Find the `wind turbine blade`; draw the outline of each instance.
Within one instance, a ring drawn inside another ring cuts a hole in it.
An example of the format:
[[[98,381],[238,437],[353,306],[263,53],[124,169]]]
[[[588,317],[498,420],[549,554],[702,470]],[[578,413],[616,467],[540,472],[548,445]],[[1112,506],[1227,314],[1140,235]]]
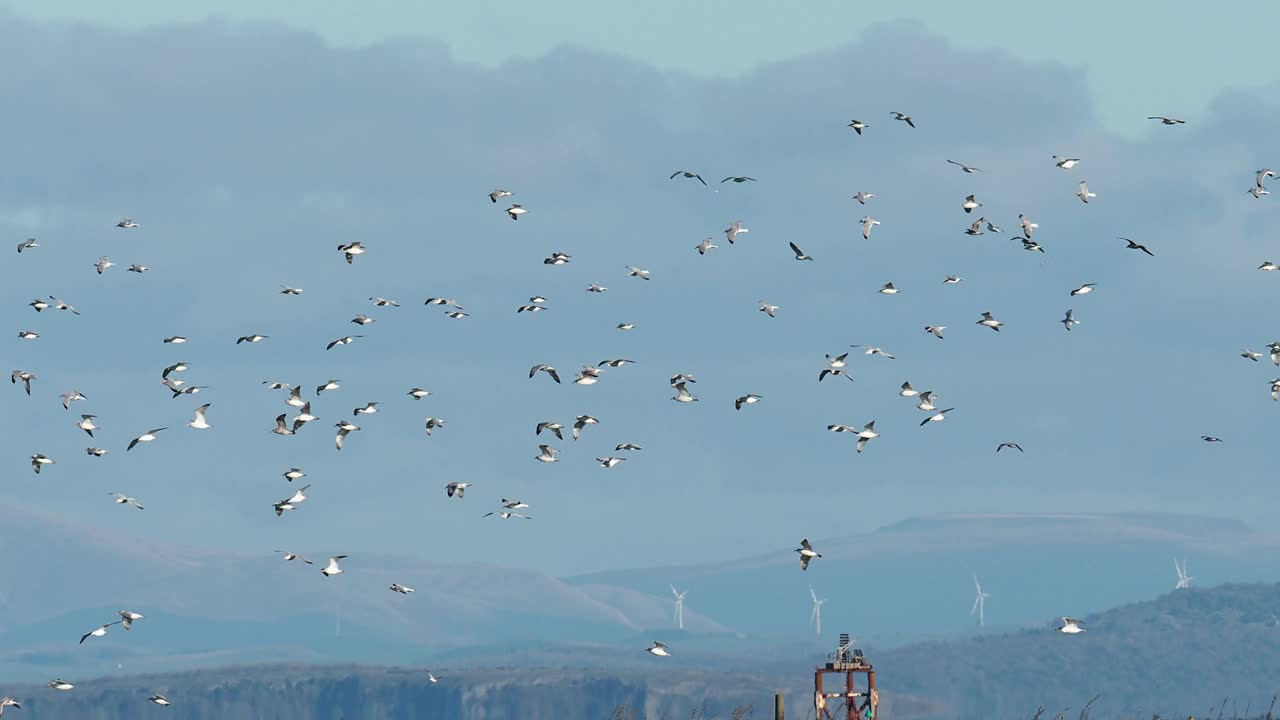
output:
[[[978,595],[976,598],[971,610],[971,615],[978,611],[983,599],[981,595]]]

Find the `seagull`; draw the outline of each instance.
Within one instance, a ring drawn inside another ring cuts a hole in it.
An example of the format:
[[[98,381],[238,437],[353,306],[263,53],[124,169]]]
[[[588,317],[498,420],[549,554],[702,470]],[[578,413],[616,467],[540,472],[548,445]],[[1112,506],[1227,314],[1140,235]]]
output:
[[[1280,401],[1280,377],[1271,381],[1270,386],[1272,401]]]
[[[56,464],[56,461],[42,453],[36,453],[30,457],[31,465],[35,473],[40,474],[42,465]]]
[[[666,645],[661,642],[654,640],[656,641],[652,641],[652,646],[646,649],[646,651],[653,655],[663,657],[669,657],[670,654]]]
[[[678,394],[671,399],[681,403],[689,403],[698,401],[698,398],[694,397],[687,389],[685,382],[682,381],[675,384],[674,386]]]
[[[861,345],[853,345],[850,347],[860,347],[865,348],[864,354],[869,356],[878,355],[885,357],[888,359],[895,359],[897,357],[884,351],[881,348],[873,346],[859,344]]]
[[[847,126],[855,130],[858,135],[862,135],[862,130],[870,126],[869,125],[857,119],[853,119]]]
[[[107,256],[101,256],[95,264],[94,266],[100,276],[108,268],[115,265],[115,263],[111,262]]]
[[[349,265],[353,263],[354,258],[359,255],[365,254],[366,251],[361,242],[356,241],[346,244],[340,244],[337,249],[344,254],[346,261]]]
[[[980,170],[982,169],[974,167],[965,165],[965,164],[948,159],[946,162],[958,166],[964,172],[970,174],[982,171]]]
[[[162,378],[167,378],[171,373],[178,372],[184,372],[190,368],[189,364],[184,361],[180,361],[165,368],[162,372]]]
[[[1074,319],[1072,310],[1068,309],[1064,318],[1060,321],[1064,326],[1066,330],[1070,331],[1074,325],[1079,324],[1079,321]]]
[[[510,510],[526,509],[530,506],[526,503],[519,500],[509,500],[504,497],[501,501],[503,508]]]
[[[915,128],[912,117],[903,113],[895,111],[892,111],[891,114],[893,114],[895,120],[902,121],[906,123],[913,128]]]
[[[845,376],[849,381],[853,381],[853,378],[844,369],[829,367],[822,370],[819,375],[819,383],[828,375],[834,376]]]
[[[1080,158],[1061,158],[1055,155],[1051,157],[1055,162],[1056,166],[1063,169],[1072,169],[1080,162]]]
[[[531,519],[531,517],[517,512],[509,511],[497,511],[495,512],[490,512],[483,515],[482,518],[496,515],[501,519],[508,519],[515,517],[525,519]]]
[[[308,484],[297,489],[293,495],[289,498],[281,501],[274,505],[278,517],[285,511],[296,509],[298,505],[307,500],[309,496],[304,493],[312,486]]]
[[[1259,198],[1265,195],[1269,195],[1270,192],[1260,185],[1256,185],[1248,190],[1247,193],[1252,195],[1256,198]]]
[[[109,627],[113,625],[119,624],[123,621],[115,621],[115,622],[104,624],[93,630],[84,634],[80,639],[79,643],[83,644],[85,640],[91,637],[101,637],[105,636]]]
[[[535,312],[547,310],[548,308],[539,304],[529,304],[527,305],[522,305],[517,308],[517,313],[526,312]]]
[[[1082,621],[1068,617],[1062,617],[1062,626],[1058,627],[1057,631],[1062,633],[1071,634],[1084,633],[1085,629],[1081,627]]]
[[[640,451],[644,448],[636,444],[627,442],[618,444],[615,448],[615,452],[622,451]]]
[[[311,413],[311,407],[309,401],[300,408],[299,413],[293,420],[292,430],[296,433],[304,424],[320,419]]]
[[[1036,242],[1023,237],[1015,237],[1011,240],[1017,240],[1021,242],[1025,251],[1040,251],[1043,255],[1044,251],[1042,246]]]
[[[281,475],[286,478],[287,481],[292,482],[293,480],[308,476],[302,470],[296,467],[291,467]]]
[[[300,408],[307,404],[301,397],[302,389],[300,385],[292,387],[288,398],[286,399],[285,404],[291,407]]]
[[[145,618],[142,614],[127,610],[123,610],[116,613],[122,618],[120,619],[124,630],[130,630],[134,621]]]
[[[464,308],[458,304],[456,300],[449,298],[435,297],[425,299],[424,305],[449,306],[463,311]]]
[[[933,391],[924,391],[917,394],[919,401],[916,406],[919,409],[923,411],[933,411],[937,409],[933,403],[936,396]]]
[[[690,374],[684,373],[680,373],[671,377],[669,382],[673,388],[676,384],[682,381],[697,383],[696,379]]]
[[[137,228],[140,226],[130,218],[124,218],[117,223],[115,227],[129,229]]]
[[[432,395],[430,391],[417,387],[414,387],[406,394],[416,400],[420,400],[424,397]]]
[[[872,228],[877,225],[881,224],[880,221],[874,219],[869,216],[865,216],[859,221],[862,225],[863,229],[863,235],[864,239],[869,239],[871,234]]]
[[[898,395],[902,397],[913,397],[920,394],[912,388],[909,382],[904,382],[901,386]]]
[[[286,285],[281,286],[280,294],[294,296],[303,294],[303,289],[298,287],[293,287]]]
[[[188,423],[189,427],[199,430],[208,429],[214,427],[207,423],[206,413],[211,404],[207,403],[195,408],[193,420]]]
[[[606,292],[608,288],[598,283],[592,282],[585,291],[589,292],[596,293],[601,293]]]
[[[496,189],[489,194],[491,202],[495,204],[500,199],[513,196],[513,192],[501,189]]]
[[[183,336],[176,335],[164,338],[162,342],[165,344],[182,344],[187,342],[187,338]]]
[[[518,219],[519,216],[528,212],[521,204],[512,204],[506,211],[509,216],[513,221]]]
[[[441,428],[445,426],[445,420],[433,417],[427,417],[424,421],[425,431],[428,436],[432,436],[432,430],[436,428]]]
[[[616,327],[617,330],[624,331],[628,331],[633,329],[637,326],[633,323],[622,322],[624,323],[619,323]]]
[[[553,252],[549,257],[544,259],[543,263],[547,265],[558,266],[569,263],[571,257],[569,254],[561,252]]]
[[[893,294],[897,294],[899,291],[892,282],[888,282],[878,291],[881,294],[891,295]]]
[[[168,428],[162,426],[161,428],[153,429],[133,439],[129,444],[127,448],[127,451],[131,450],[139,443],[153,442],[158,435],[155,434]]]
[[[41,247],[35,238],[28,238],[17,245],[17,252],[20,254],[26,249]]]
[[[748,394],[735,399],[735,409],[740,411],[743,405],[751,405],[759,402],[762,398],[762,396],[752,394]]]
[[[858,441],[856,448],[856,453],[861,453],[869,441],[880,436],[874,430],[875,421],[873,420],[865,425],[863,430],[857,432]]]
[[[1020,227],[1025,237],[1030,239],[1034,230],[1039,228],[1038,223],[1032,223],[1027,216],[1020,214],[1018,217]]]
[[[801,547],[793,550],[799,554],[802,571],[806,570],[811,560],[816,557],[822,557],[822,555],[814,550],[807,538],[802,540]]]
[[[637,267],[628,265],[626,268],[628,276],[634,277],[638,277],[646,281],[650,279],[650,272],[647,270],[641,269]]]
[[[65,409],[69,410],[69,406],[71,402],[82,400],[86,400],[88,398],[76,390],[72,390],[64,393],[60,396]]]
[[[306,564],[311,565],[313,562],[295,553],[278,550],[273,552],[281,553],[283,560],[288,561],[300,560]]]
[[[339,381],[334,379],[329,379],[325,384],[321,385],[316,388],[316,394],[318,395],[325,391],[332,391],[340,388]]]
[[[343,571],[339,565],[339,561],[346,558],[346,555],[337,555],[329,558],[326,567],[321,570],[322,574],[326,576],[326,577],[342,573]]]
[[[1258,270],[1265,271],[1273,271],[1280,270],[1280,266],[1270,261],[1264,261],[1264,263],[1258,267]]]
[[[588,425],[599,424],[598,418],[588,415],[581,415],[576,417],[572,429],[572,437],[574,441],[578,440],[584,427]]]
[[[1148,116],[1147,119],[1152,120],[1159,120],[1164,125],[1170,125],[1185,124],[1185,120],[1161,116]]]
[[[589,366],[583,366],[579,371],[577,376],[574,381],[575,384],[586,385],[592,385],[597,383],[600,375],[603,371],[597,368]]]
[[[279,414],[275,420],[276,426],[272,431],[273,433],[281,435],[295,435],[295,430],[288,427],[286,423],[286,414]]]
[[[539,445],[538,447],[540,452],[540,454],[534,457],[537,460],[544,463],[550,463],[557,462],[555,455],[561,451],[556,448],[552,448],[547,445]]]
[[[986,219],[981,217],[971,223],[968,229],[965,230],[965,234],[972,236],[978,236],[983,234],[982,227]]]
[[[49,682],[48,687],[58,690],[69,690],[74,688],[75,686],[71,683],[61,679],[56,679]]]
[[[1257,362],[1261,358],[1263,354],[1259,352],[1254,351],[1248,348],[1244,348],[1241,353],[1241,357]]]
[[[678,175],[688,179],[698,179],[705,187],[707,184],[700,174],[696,172],[685,170],[677,170],[670,175],[669,179],[675,179]]]
[[[745,176],[730,176],[723,179],[720,184],[731,181],[736,184],[740,184],[747,181],[756,181],[756,179],[751,177]]]
[[[1020,453],[1024,451],[1018,443],[1012,442],[1003,442],[999,443],[996,449],[996,453],[998,453],[1004,448],[1008,448],[1017,449]]]
[[[1120,237],[1119,239],[1126,241],[1127,243],[1126,249],[1130,249],[1142,251],[1150,256],[1154,257],[1154,254],[1148,248],[1143,245],[1139,244],[1128,238]]]
[[[415,592],[413,588],[397,583],[392,583],[389,587],[390,590],[404,595]]]
[[[434,676],[430,670],[426,671],[428,681],[432,683],[438,683],[438,679]]]
[[[998,332],[1003,323],[993,318],[991,312],[982,312],[982,318],[975,323],[990,328]]]
[[[177,388],[170,385],[171,382],[185,384],[172,378],[161,383],[169,387],[173,394],[172,397],[176,398],[183,394],[187,394],[191,395],[199,393],[202,389],[207,389],[207,386],[192,386],[180,389]]]
[[[852,198],[858,201],[860,204],[865,205],[868,200],[877,196],[873,193],[858,191]]]
[[[779,306],[769,304],[768,302],[761,300],[759,303],[758,311],[765,313],[770,317],[776,317],[775,313]]]
[[[828,363],[828,368],[843,368],[847,364],[846,359],[849,353],[847,352],[834,357],[828,354],[825,356]]]
[[[1096,285],[1096,283],[1085,283],[1070,292],[1070,296],[1082,295],[1091,293]]]
[[[100,428],[95,425],[93,421],[96,417],[95,415],[82,414],[81,416],[82,420],[77,425],[77,427],[83,430],[91,437],[93,437],[93,431]]]
[[[35,311],[40,312],[50,307],[49,303],[42,299],[36,299],[29,303],[29,304]]]
[[[793,242],[789,242],[789,245],[794,254],[797,261],[813,261],[812,257],[806,254]]]
[[[358,325],[367,325],[373,322],[378,322],[376,320],[363,313],[361,313],[350,319],[352,322]]]
[[[100,448],[91,447],[86,449],[86,453],[91,456],[96,457],[102,457],[106,455],[110,451]]]
[[[932,415],[921,422],[920,425],[923,426],[928,423],[933,422],[942,422],[945,418],[945,413],[953,411],[956,408],[948,408]]]
[[[943,332],[946,328],[946,326],[925,326],[924,331],[932,334],[939,339],[944,339]]]
[[[268,336],[257,334],[251,334],[253,335],[242,336],[237,339],[236,344],[246,343],[244,342],[253,343],[257,343],[269,338]]]
[[[612,468],[627,459],[626,458],[620,457],[612,457],[601,458],[597,457],[596,460],[600,462],[601,466],[607,469]]]
[[[1211,443],[1219,443],[1223,442],[1221,439],[1215,436],[1204,435],[1200,437],[1203,441]]]
[[[27,371],[21,370],[14,370],[11,374],[11,383],[16,384],[20,379],[23,383],[26,395],[31,395],[31,381],[37,379],[37,376]]]
[[[597,365],[601,367],[607,366],[613,368],[622,367],[627,364],[635,364],[635,360],[620,358],[613,359],[602,361]]]
[[[1096,193],[1090,192],[1085,181],[1081,181],[1079,184],[1079,189],[1075,196],[1079,197],[1081,201],[1087,204],[1090,198],[1096,197]]]
[[[1280,341],[1276,341],[1271,343],[1267,346],[1270,351],[1270,356],[1273,364],[1280,366]]]
[[[378,296],[368,298],[376,307],[400,307],[400,304],[394,300],[385,298]]]
[[[966,197],[962,207],[965,213],[970,213],[975,209],[983,206],[983,204],[975,200],[975,195],[971,194]]]
[[[55,310],[65,311],[69,311],[76,315],[80,315],[79,311],[77,310],[71,305],[57,298],[50,296],[50,299],[54,301],[52,304]]]
[[[356,335],[352,336],[345,336],[332,341],[326,346],[326,350],[332,349],[337,346],[344,346],[352,343],[355,339],[365,337],[362,335]]]
[[[154,693],[148,700],[153,703],[162,706],[168,706],[172,703],[160,693]]]
[[[719,247],[712,242],[711,238],[706,238],[698,244],[695,248],[700,255],[705,255],[706,252]]]
[[[359,431],[360,427],[352,423],[345,421],[340,421],[334,425],[339,428],[335,437],[335,445],[337,450],[341,451],[343,447],[345,438],[350,432]]]
[[[943,284],[952,285],[962,282],[965,278],[958,276],[948,276],[944,279]]]
[[[446,492],[448,497],[453,497],[456,495],[461,500],[464,496],[466,488],[470,486],[470,483],[466,482],[451,482],[446,485]]]
[[[143,265],[134,263],[127,269],[127,272],[132,272],[140,274],[147,272],[151,269],[147,266]]]
[[[741,220],[735,220],[730,226],[723,231],[725,234],[728,241],[731,245],[734,244],[735,240],[738,235],[750,232],[749,228],[744,227]]]
[[[555,368],[551,366],[543,364],[537,364],[530,369],[529,374],[529,378],[531,379],[539,372],[544,372],[554,380],[558,384],[562,382]]]
[[[538,422],[535,428],[535,435],[540,435],[543,430],[548,430],[561,440],[563,440],[563,425],[557,422],[551,421],[541,421],[543,422]]]

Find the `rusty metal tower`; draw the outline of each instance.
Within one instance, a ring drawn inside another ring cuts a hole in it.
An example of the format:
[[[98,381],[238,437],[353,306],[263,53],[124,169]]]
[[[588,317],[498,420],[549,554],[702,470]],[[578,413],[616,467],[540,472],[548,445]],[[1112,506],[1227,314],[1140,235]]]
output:
[[[873,666],[868,662],[860,649],[854,648],[848,634],[842,633],[837,651],[828,657],[832,660],[815,669],[814,689],[815,715],[817,720],[875,720],[877,715],[878,697]],[[844,686],[841,692],[829,692],[824,687],[825,676],[834,674],[844,676]],[[859,676],[865,676],[865,680],[859,683]],[[839,700],[839,704],[833,706],[831,702]]]

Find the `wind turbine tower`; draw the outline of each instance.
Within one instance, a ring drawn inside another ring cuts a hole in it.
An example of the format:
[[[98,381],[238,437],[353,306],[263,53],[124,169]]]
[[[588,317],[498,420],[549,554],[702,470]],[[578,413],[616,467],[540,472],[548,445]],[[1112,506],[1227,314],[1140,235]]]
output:
[[[811,586],[810,592],[813,603],[811,614],[810,623],[815,626],[817,636],[821,634],[821,607],[828,599],[818,599],[815,592]]]
[[[971,616],[977,613],[979,626],[985,626],[985,600],[991,596],[982,590],[979,580],[975,574],[974,580],[976,591],[976,598],[971,610]]]
[[[671,590],[675,598],[675,620],[679,629],[683,630],[683,603],[684,599],[687,594],[687,590],[683,592],[677,591],[675,587],[671,585]]]
[[[1192,578],[1187,573],[1187,565],[1185,559],[1180,563],[1175,557],[1174,562],[1178,578],[1175,590],[1189,589]]]

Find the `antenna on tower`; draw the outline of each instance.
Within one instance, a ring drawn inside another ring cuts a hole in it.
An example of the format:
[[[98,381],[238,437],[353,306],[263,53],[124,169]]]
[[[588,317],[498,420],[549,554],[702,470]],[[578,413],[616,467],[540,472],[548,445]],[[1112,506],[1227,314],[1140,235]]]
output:
[[[675,598],[675,621],[679,629],[683,630],[683,601],[688,591],[680,592],[672,585],[671,590]]]
[[[971,615],[978,614],[978,622],[979,626],[984,626],[985,622],[985,600],[990,597],[990,594],[984,593],[976,575],[973,577],[976,589],[976,598],[971,610]]]
[[[828,599],[818,599],[815,592],[810,586],[810,592],[813,603],[811,614],[810,623],[815,626],[816,635],[821,635],[821,607]]]
[[[1187,573],[1187,565],[1185,559],[1180,563],[1175,557],[1174,563],[1178,578],[1175,590],[1184,589],[1189,589],[1192,578]]]

